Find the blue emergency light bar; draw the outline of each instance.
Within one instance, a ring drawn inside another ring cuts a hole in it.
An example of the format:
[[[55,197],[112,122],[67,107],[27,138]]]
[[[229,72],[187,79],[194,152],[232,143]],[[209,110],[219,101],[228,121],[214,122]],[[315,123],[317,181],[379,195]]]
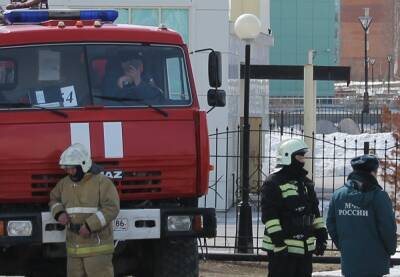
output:
[[[118,11],[114,10],[39,10],[26,10],[23,9],[19,10],[12,10],[4,12],[4,19],[7,24],[24,23],[39,23],[44,22],[50,20],[99,20],[105,22],[113,22],[117,19],[118,15]]]

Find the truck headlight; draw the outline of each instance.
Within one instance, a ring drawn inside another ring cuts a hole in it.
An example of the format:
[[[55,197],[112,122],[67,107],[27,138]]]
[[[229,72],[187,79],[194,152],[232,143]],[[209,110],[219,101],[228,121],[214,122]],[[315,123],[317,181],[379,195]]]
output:
[[[7,230],[8,236],[31,236],[32,232],[32,225],[31,221],[9,221],[7,225]]]
[[[175,216],[168,216],[168,231],[187,231],[191,230],[192,224],[192,220],[191,216],[183,215],[177,215]]]

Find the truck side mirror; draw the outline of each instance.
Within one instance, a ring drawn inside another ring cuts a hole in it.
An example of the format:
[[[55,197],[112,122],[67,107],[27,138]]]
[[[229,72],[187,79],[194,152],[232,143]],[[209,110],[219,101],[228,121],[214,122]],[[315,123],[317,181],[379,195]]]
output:
[[[226,104],[226,94],[224,90],[213,89],[209,89],[207,95],[208,105],[214,107],[224,107]]]
[[[221,56],[221,52],[216,51],[212,51],[209,55],[208,64],[209,85],[209,86],[214,88],[218,88],[221,86],[222,80],[222,75]]]

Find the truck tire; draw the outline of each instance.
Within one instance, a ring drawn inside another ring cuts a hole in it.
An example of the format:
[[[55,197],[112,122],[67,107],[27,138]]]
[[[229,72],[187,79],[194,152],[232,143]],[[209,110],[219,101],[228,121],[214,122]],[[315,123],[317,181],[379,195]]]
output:
[[[196,238],[182,238],[180,239],[163,240],[159,245],[159,249],[156,257],[155,272],[154,277],[199,277],[199,260],[198,253],[197,242]]]

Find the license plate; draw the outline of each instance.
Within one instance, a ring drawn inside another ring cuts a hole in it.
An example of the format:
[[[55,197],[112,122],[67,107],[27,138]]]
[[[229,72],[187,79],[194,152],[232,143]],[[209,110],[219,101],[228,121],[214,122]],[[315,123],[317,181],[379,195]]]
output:
[[[128,219],[126,218],[117,218],[114,220],[113,229],[115,231],[127,231],[128,229]]]

